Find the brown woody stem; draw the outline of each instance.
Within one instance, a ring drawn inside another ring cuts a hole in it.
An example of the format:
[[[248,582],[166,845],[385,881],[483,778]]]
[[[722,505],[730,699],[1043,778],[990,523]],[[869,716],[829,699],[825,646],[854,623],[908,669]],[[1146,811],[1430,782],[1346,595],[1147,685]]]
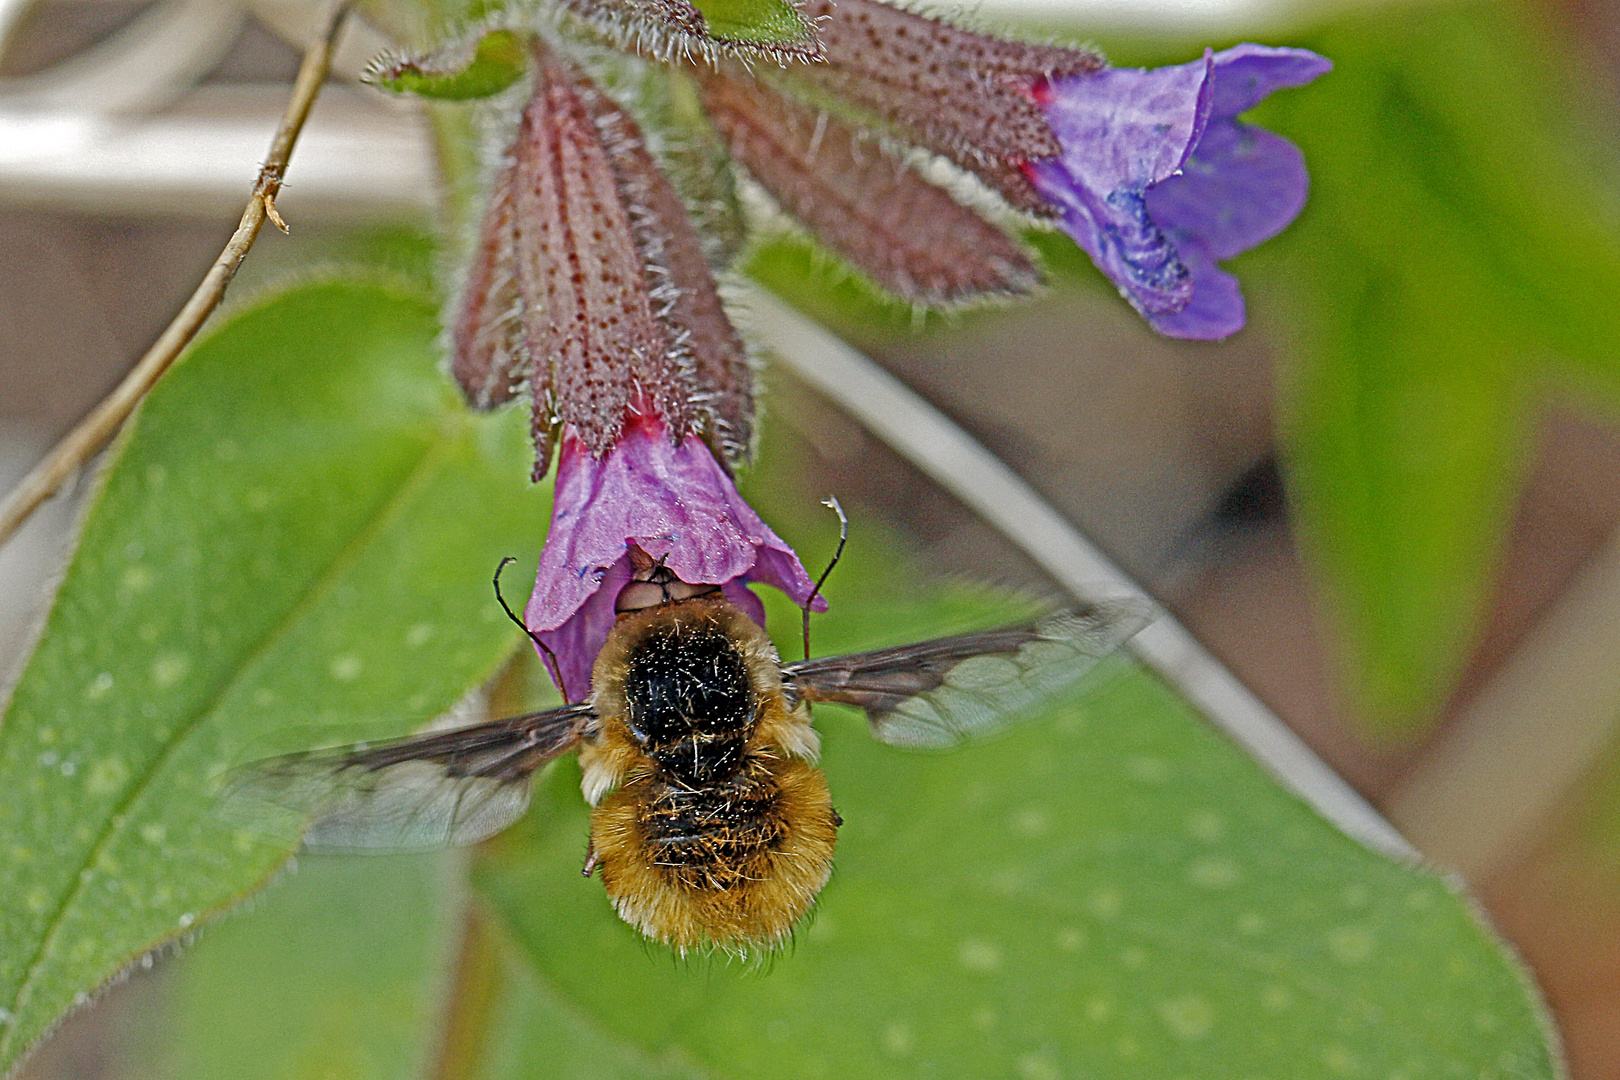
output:
[[[0,503],[0,545],[10,538],[32,513],[115,436],[119,429],[216,308],[267,219],[285,232],[288,228],[275,207],[290,155],[329,70],[334,43],[350,0],[328,0],[320,9],[286,108],[236,231],[182,309],[116,388],[52,449]]]

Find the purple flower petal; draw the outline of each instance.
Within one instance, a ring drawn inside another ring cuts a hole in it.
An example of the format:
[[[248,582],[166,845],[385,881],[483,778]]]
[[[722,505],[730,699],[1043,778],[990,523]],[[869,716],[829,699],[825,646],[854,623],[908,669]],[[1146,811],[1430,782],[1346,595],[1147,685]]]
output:
[[[1307,49],[1270,47],[1245,42],[1214,55],[1214,87],[1210,115],[1212,119],[1231,118],[1253,107],[1275,90],[1304,86],[1333,68],[1331,61]]]
[[[1191,241],[1182,245],[1180,253],[1188,269],[1193,288],[1192,300],[1181,311],[1164,316],[1148,316],[1149,323],[1158,332],[1168,337],[1195,340],[1216,340],[1230,336],[1243,327],[1246,315],[1246,306],[1237,278],[1221,269],[1200,242]]]
[[[556,628],[535,633],[552,653],[552,658],[541,652],[543,662],[568,701],[581,701],[589,694],[595,658],[602,648],[616,618],[615,604],[619,591],[630,582],[633,573],[629,556],[624,554],[606,570],[595,588],[575,611]],[[526,623],[533,629],[531,598],[530,609],[525,612]]]
[[[758,596],[738,578],[724,584],[722,591],[725,597],[762,627],[765,623],[765,612],[764,607]],[[826,602],[822,601],[823,608]]]
[[[1027,162],[1024,170],[1043,196],[1063,212],[1063,227],[1156,329],[1170,336],[1209,339],[1227,336],[1243,326],[1244,306],[1237,282],[1214,265],[1274,236],[1300,213],[1309,182],[1299,150],[1282,138],[1231,119],[1276,89],[1306,83],[1331,67],[1328,61],[1304,50],[1242,45],[1186,64],[1150,70],[1108,69],[1095,74],[1052,80],[1038,94],[1063,151],[1059,157]]]
[[[651,412],[629,419],[619,441],[598,461],[579,440],[566,433],[559,459],[551,528],[540,560],[535,588],[525,611],[525,624],[556,654],[564,690],[578,701],[588,693],[590,668],[612,625],[617,592],[631,579],[627,550],[633,544],[664,564],[684,582],[727,586],[726,594],[762,623],[763,607],[742,586],[754,579],[779,588],[802,605],[814,587],[792,549],[749,507],[705,444],[696,437],[673,444],[663,423]],[[817,597],[816,610],[826,610],[825,598]]]
[[[1173,238],[1196,236],[1215,259],[1227,259],[1252,248],[1280,233],[1304,209],[1309,183],[1303,156],[1294,144],[1270,132],[1231,120],[1212,121],[1182,172],[1154,186],[1146,194],[1146,206],[1153,221]]]
[[[1071,180],[1092,191],[1106,193],[1122,188],[1142,187],[1174,175],[1198,141],[1209,114],[1214,54],[1207,50],[1202,60],[1154,70],[1115,68],[1053,82],[1042,96],[1048,122],[1065,151],[1060,159]]]
[[[1061,157],[1029,163],[1029,177],[1044,197],[1064,210],[1064,228],[1139,309],[1150,315],[1177,312],[1190,301],[1192,283],[1170,240],[1152,220],[1143,197],[1149,186],[1179,171],[1201,134],[1208,111],[1211,53],[1201,61],[1157,70],[1113,69],[1052,84],[1047,90],[1046,115],[1065,152]]]

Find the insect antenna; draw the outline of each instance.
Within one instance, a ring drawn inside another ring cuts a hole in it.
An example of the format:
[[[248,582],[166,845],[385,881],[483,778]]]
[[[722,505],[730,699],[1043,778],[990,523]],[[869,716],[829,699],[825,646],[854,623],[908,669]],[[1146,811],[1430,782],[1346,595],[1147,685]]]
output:
[[[840,522],[840,539],[831,560],[816,582],[802,607],[803,619],[803,641],[804,657],[807,661],[810,657],[810,616],[813,603],[821,588],[840,559],[847,541],[848,525],[847,518],[836,497],[830,496],[821,503],[834,511]]]
[[[565,701],[572,701],[562,678],[560,665],[554,652],[515,614],[502,595],[500,583],[502,574],[506,566],[518,560],[514,557],[507,556],[500,561],[494,573],[492,582],[497,601],[509,619],[521,629],[543,655]]]

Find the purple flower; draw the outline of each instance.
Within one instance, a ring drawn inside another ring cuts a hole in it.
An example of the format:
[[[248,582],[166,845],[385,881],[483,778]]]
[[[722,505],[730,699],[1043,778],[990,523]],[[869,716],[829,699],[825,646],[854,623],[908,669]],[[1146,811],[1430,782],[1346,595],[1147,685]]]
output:
[[[750,581],[772,585],[803,606],[814,586],[794,551],[749,507],[701,437],[689,436],[676,443],[656,411],[629,414],[618,441],[598,459],[570,429],[564,431],[554,493],[552,521],[525,616],[526,627],[555,654],[555,666],[547,659],[554,679],[570,700],[582,700],[589,692],[592,666],[615,620],[615,599],[632,577],[630,548],[637,546],[685,583],[721,585],[725,596],[763,626],[764,606],[746,586]],[[826,610],[826,601],[818,596],[813,609]]]
[[[1275,236],[1301,212],[1309,188],[1301,152],[1290,141],[1235,119],[1277,89],[1304,85],[1331,68],[1330,61],[1306,50],[1243,44],[1183,65],[1148,70],[1111,68],[1089,74],[1051,80],[1035,91],[1063,151],[1059,156],[1026,162],[1025,171],[1042,195],[1063,213],[1063,227],[1158,332],[1172,337],[1210,340],[1230,336],[1245,325],[1245,305],[1237,280],[1216,265]]]

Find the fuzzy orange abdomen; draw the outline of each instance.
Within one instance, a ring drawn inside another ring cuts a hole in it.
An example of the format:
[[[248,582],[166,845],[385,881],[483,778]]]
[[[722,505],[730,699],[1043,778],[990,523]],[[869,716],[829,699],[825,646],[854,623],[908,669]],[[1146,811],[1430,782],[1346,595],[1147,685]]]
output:
[[[592,838],[605,888],[620,916],[648,936],[684,951],[711,945],[738,952],[780,944],[810,907],[829,877],[836,836],[836,818],[825,779],[819,770],[798,758],[753,754],[727,780],[697,788],[672,782],[655,768],[633,777],[601,802],[592,815]]]

